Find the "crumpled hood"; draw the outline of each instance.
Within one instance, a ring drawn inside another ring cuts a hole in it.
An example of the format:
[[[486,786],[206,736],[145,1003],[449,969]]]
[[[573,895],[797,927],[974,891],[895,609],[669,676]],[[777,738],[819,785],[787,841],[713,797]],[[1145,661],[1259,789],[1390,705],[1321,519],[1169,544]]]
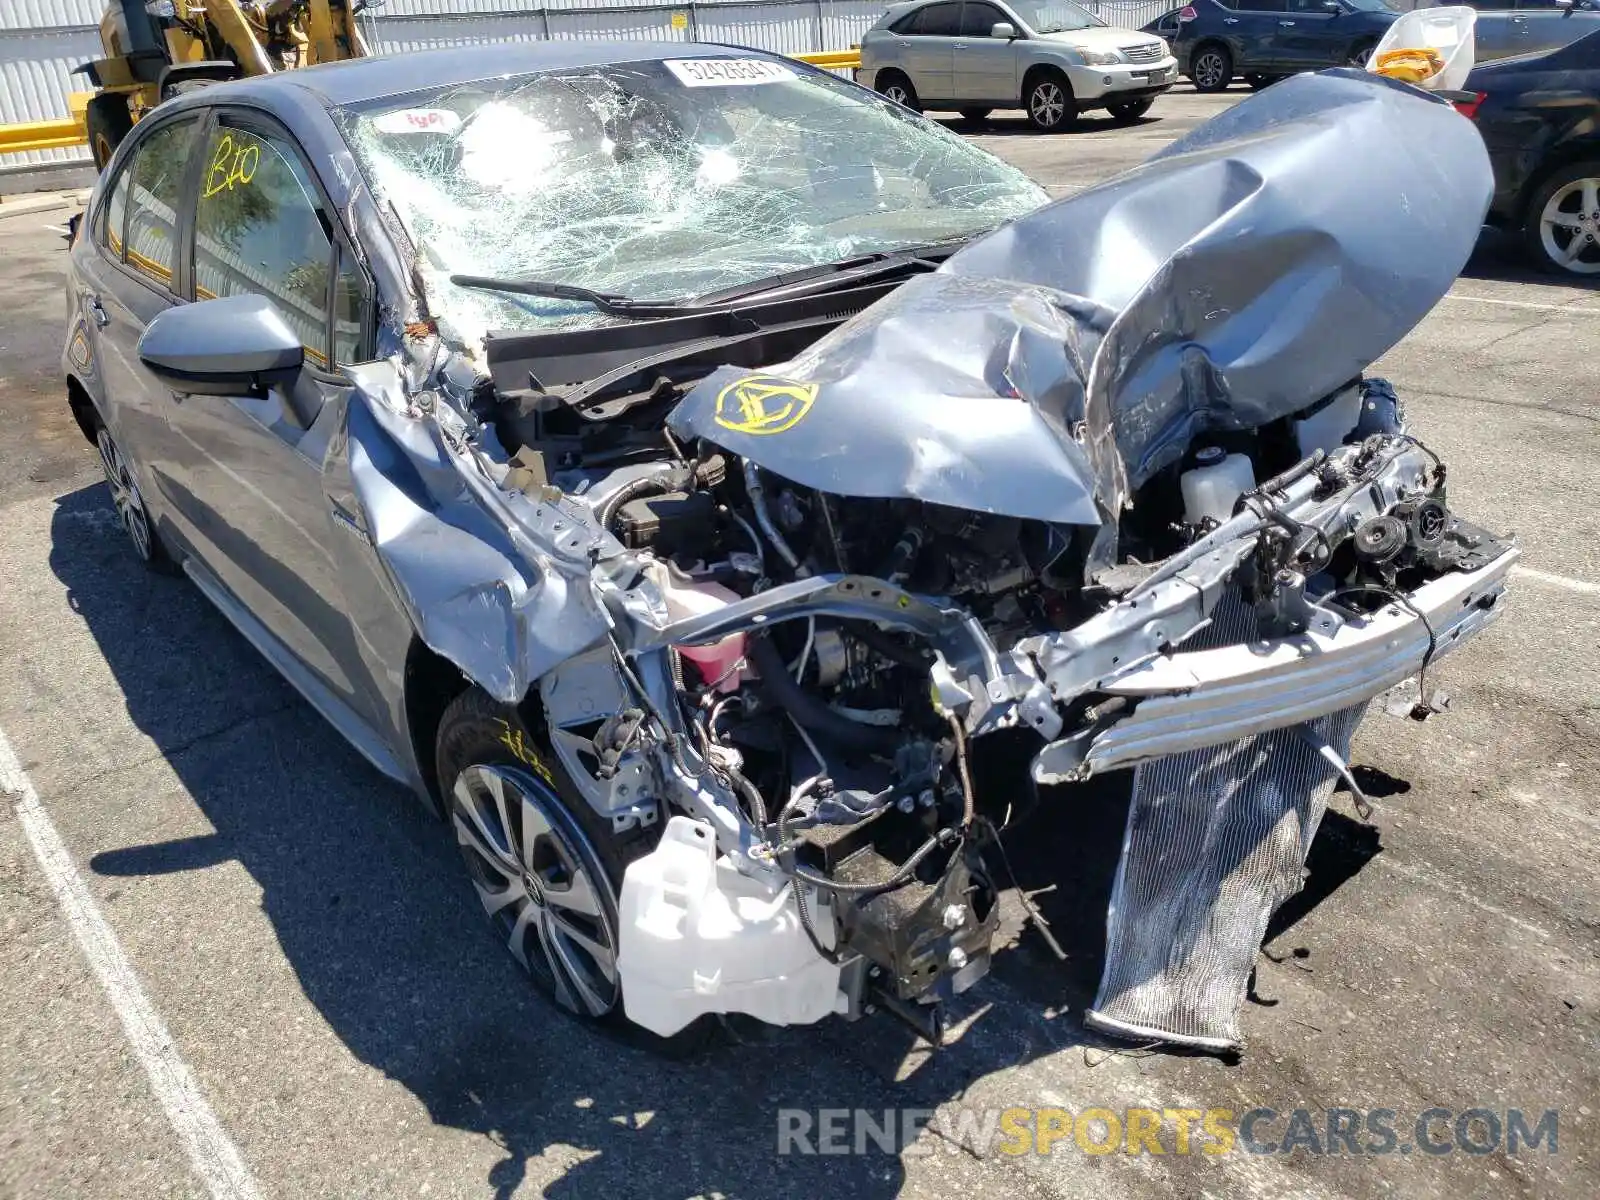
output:
[[[1474,247],[1493,186],[1488,158],[1476,129],[1448,105],[1416,89],[1358,71],[1342,69],[1291,78],[1210,120],[1135,170],[1007,224],[846,322],[799,357],[760,375],[724,367],[689,392],[668,420],[675,432],[707,439],[799,484],[840,495],[911,498],[1025,518],[1094,524],[1123,508],[1131,492],[1208,430],[1253,428],[1296,412],[1352,380],[1407,333],[1445,293]]]

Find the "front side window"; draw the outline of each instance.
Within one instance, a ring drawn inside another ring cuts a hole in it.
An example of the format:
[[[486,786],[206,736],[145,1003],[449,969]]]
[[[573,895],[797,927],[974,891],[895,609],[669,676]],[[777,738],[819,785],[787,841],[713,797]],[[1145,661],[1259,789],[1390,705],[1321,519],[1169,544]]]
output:
[[[117,254],[116,243],[111,240],[121,228],[121,256],[133,268],[166,288],[172,288],[176,262],[177,210],[182,187],[199,128],[198,117],[162,127],[142,139],[124,173],[128,183],[124,209],[120,214],[116,203],[123,184],[119,179],[108,216],[108,244]]]
[[[1011,0],[1011,6],[1030,30],[1040,35],[1074,31],[1092,27],[1104,26],[1104,22],[1070,0]]]
[[[969,2],[964,5],[962,20],[962,35],[968,37],[988,37],[993,26],[999,23],[1011,23],[1009,18],[993,5]]]
[[[679,300],[857,256],[972,238],[1044,203],[1046,193],[1019,171],[948,131],[837,77],[770,60],[728,57],[629,63],[519,76],[377,100],[336,113],[369,185],[406,227],[433,316],[462,339],[480,340],[488,331],[604,323],[610,319],[579,301],[462,288],[449,281],[456,274],[560,283],[650,300]]]
[[[201,300],[244,294],[261,294],[273,300],[305,346],[308,361],[324,369],[330,365],[330,279],[334,246],[325,225],[320,199],[295,149],[277,137],[219,124],[208,139],[198,191],[194,261],[196,298]]]

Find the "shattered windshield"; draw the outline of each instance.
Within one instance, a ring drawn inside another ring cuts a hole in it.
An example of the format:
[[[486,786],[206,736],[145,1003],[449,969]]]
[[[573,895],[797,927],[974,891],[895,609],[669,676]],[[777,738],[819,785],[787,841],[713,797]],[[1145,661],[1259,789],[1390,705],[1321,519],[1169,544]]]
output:
[[[380,200],[391,202],[417,248],[433,315],[464,340],[479,340],[487,330],[598,323],[608,319],[583,302],[458,288],[449,274],[535,279],[649,300],[680,300],[807,266],[969,237],[1039,206],[1046,194],[1024,175],[945,130],[833,76],[762,59],[728,57],[642,62],[501,78],[358,105],[340,113],[347,137]]]
[[[1079,30],[1104,25],[1103,21],[1069,0],[1008,0],[1012,9],[1032,31],[1041,35]]]

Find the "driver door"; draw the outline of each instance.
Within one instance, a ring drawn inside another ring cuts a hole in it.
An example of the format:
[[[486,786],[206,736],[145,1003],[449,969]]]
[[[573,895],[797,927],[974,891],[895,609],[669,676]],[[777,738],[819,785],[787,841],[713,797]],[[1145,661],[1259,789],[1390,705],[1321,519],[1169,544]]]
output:
[[[351,549],[331,517],[322,477],[324,456],[342,429],[349,387],[334,370],[339,362],[356,362],[363,331],[367,285],[304,156],[287,132],[258,114],[223,111],[207,132],[194,200],[192,255],[194,300],[256,293],[270,298],[304,343],[306,367],[292,384],[245,397],[173,393],[165,410],[177,452],[168,494],[188,539],[197,545],[217,584],[336,697],[362,714],[370,714],[336,559]]]
[[[1016,104],[1020,93],[1020,79],[1018,73],[1018,46],[1015,40],[990,37],[990,31],[995,24],[1008,23],[1016,27],[1016,20],[994,5],[980,0],[966,0],[962,7],[961,34],[954,45],[953,64],[954,99],[965,101],[978,101],[1001,104]]]

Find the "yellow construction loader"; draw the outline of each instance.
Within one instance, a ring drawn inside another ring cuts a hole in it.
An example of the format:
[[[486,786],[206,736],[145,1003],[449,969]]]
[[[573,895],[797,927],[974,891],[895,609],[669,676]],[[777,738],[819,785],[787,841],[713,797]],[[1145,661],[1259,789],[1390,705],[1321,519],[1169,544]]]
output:
[[[109,0],[99,28],[106,57],[80,67],[97,89],[85,108],[85,131],[97,167],[102,169],[135,121],[166,97],[205,83],[361,56],[369,53],[355,19],[362,10],[378,7],[384,0]]]

